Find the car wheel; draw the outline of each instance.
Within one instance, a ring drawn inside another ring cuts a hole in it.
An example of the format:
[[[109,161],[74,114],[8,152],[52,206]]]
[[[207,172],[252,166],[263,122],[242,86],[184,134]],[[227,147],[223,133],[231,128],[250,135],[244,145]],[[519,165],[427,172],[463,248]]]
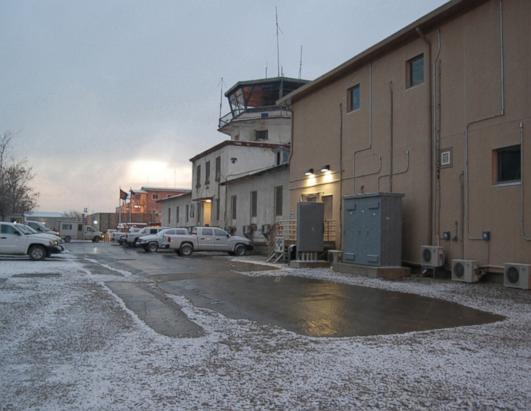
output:
[[[71,242],[71,238],[70,236],[66,236],[65,235],[64,240],[66,243],[70,243]]]
[[[158,248],[158,244],[156,242],[152,242],[148,244],[147,248],[149,251],[150,252],[157,252]]]
[[[47,252],[45,248],[46,247],[44,247],[40,245],[32,245],[30,248],[28,253],[31,260],[38,261],[44,260],[46,257]]]
[[[186,243],[186,244],[181,245],[180,250],[180,255],[183,256],[187,257],[192,255],[193,251],[193,248],[191,244]]]
[[[242,244],[238,244],[235,248],[234,250],[234,254],[237,256],[244,256],[246,253],[246,247]]]
[[[100,238],[96,236],[92,239],[92,242],[97,243],[100,241]]]

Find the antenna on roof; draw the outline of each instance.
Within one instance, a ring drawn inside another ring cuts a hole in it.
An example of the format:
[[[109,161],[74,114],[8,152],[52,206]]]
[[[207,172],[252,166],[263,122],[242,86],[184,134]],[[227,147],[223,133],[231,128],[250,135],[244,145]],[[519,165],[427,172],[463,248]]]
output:
[[[220,85],[220,95],[219,112],[219,117],[220,119],[222,115],[222,111],[223,95],[223,77],[221,77],[219,85]]]
[[[300,58],[299,67],[298,78],[301,79],[302,70],[303,56],[303,47],[301,44],[300,49]]]
[[[276,27],[276,37],[277,57],[277,74],[280,78],[281,73],[280,68],[280,61],[279,42],[279,30],[281,33],[278,22],[278,13],[277,6],[275,6]]]

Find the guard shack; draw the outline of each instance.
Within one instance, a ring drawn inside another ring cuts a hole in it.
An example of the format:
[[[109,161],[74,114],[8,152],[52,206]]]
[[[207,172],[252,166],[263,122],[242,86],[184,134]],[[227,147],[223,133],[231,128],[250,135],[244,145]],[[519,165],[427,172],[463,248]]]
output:
[[[404,277],[409,274],[409,269],[401,266],[402,250],[402,231],[401,200],[404,194],[394,193],[372,193],[348,196],[344,196],[343,202],[342,261],[334,264],[334,269],[338,271],[391,279]]]

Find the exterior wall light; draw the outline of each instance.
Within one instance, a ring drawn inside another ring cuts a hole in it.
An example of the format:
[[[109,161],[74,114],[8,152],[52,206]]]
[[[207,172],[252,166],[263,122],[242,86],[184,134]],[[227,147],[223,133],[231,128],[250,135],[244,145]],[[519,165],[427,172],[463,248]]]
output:
[[[325,173],[330,171],[330,165],[325,165],[321,168],[320,172],[321,170],[321,173]]]
[[[310,176],[314,175],[314,170],[315,169],[311,168],[309,169],[305,172],[305,176]]]

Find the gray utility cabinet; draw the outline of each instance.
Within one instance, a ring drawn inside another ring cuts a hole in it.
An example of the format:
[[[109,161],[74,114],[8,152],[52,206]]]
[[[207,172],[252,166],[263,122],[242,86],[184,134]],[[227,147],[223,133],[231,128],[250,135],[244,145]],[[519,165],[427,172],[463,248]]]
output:
[[[321,252],[324,248],[323,240],[324,226],[324,204],[315,202],[299,202],[297,205],[297,252]]]
[[[401,200],[404,194],[392,193],[374,193],[349,196],[344,196],[343,221],[343,262],[348,263],[373,266],[401,266],[402,249],[401,242],[402,237]]]

